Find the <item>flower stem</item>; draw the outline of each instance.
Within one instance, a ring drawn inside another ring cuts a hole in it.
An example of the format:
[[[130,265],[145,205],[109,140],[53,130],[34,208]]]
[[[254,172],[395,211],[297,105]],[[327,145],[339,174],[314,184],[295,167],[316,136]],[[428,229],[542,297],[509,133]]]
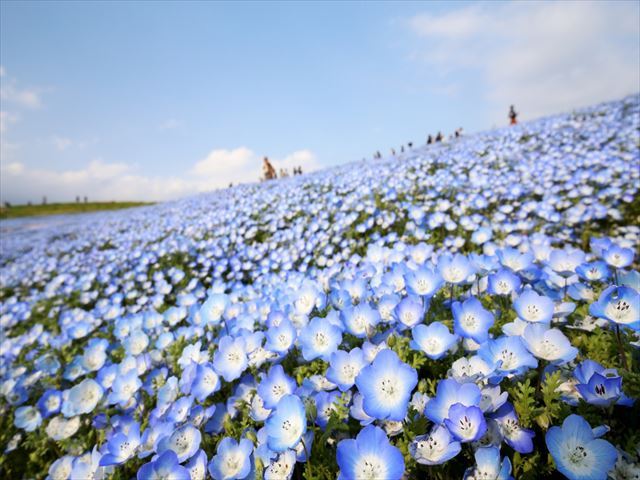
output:
[[[623,345],[620,332],[620,327],[616,323],[616,336],[618,345],[619,353],[621,360],[624,369],[628,371],[629,369],[626,356],[625,354]]]
[[[310,453],[308,450],[303,438],[302,436],[300,440],[303,446],[305,452],[307,468],[308,468],[308,475],[311,479],[313,477],[312,472],[312,466],[311,462]]]

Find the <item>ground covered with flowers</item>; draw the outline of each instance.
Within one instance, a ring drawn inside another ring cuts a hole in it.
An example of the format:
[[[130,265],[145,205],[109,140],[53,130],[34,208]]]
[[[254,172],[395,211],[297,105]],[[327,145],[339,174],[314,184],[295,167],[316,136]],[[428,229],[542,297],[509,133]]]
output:
[[[165,204],[31,229],[4,231],[0,256],[0,437],[2,478],[112,479],[288,479],[514,478],[639,479],[640,398],[640,276],[638,272],[640,152],[640,96],[409,151],[398,157],[358,163],[293,178],[236,187]]]

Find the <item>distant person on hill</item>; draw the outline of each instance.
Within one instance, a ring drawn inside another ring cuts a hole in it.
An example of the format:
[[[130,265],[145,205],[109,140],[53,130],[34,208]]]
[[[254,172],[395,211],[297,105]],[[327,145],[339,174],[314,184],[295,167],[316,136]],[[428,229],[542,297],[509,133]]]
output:
[[[514,105],[511,105],[510,108],[508,116],[509,116],[510,121],[510,125],[516,125],[517,123],[517,117],[518,113],[515,110]]]
[[[412,149],[413,145],[413,142],[408,142],[408,144],[407,144],[409,149]]]
[[[443,136],[441,132],[439,131],[435,138],[435,142],[442,142],[443,138]]]
[[[433,139],[432,135],[429,134],[427,138],[427,145],[429,145],[433,143]]]
[[[269,180],[277,178],[277,174],[276,171],[270,162],[269,163],[268,157],[265,156],[263,159],[263,168],[264,178],[265,180]]]

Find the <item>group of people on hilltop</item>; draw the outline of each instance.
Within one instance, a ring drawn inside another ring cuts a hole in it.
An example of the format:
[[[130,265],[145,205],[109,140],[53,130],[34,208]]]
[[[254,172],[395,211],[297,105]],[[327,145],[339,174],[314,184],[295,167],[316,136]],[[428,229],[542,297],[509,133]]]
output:
[[[428,135],[426,143],[428,145],[435,143],[438,143],[444,141],[444,137],[443,134],[439,131],[435,136],[435,137],[430,134]],[[463,129],[462,127],[455,129],[454,133],[449,136],[450,139],[456,138],[460,138],[463,134]]]
[[[426,142],[427,145],[443,142],[444,140],[444,136],[441,131],[437,131],[439,132],[434,136],[430,134],[428,136]],[[511,105],[509,110],[508,117],[510,121],[510,125],[517,125],[517,120],[518,112],[515,111],[515,107]],[[455,130],[452,135],[449,136],[449,139],[455,139],[460,138],[463,134],[463,128],[461,127]],[[379,150],[374,153],[373,158],[376,159],[381,159],[382,155]],[[396,155],[396,151],[394,147],[390,149],[392,157]],[[400,149],[400,153],[405,153],[405,147],[403,144]],[[413,143],[409,141],[407,145],[410,150],[413,147]]]
[[[263,159],[263,176],[260,181],[270,180],[278,178],[278,173],[269,160],[266,156]],[[302,175],[303,171],[301,166],[293,167],[292,172],[294,176]],[[281,168],[279,174],[279,178],[285,178],[289,176],[289,171],[285,168]]]
[[[263,176],[260,180],[270,180],[278,178],[278,174],[273,166],[267,157],[263,157]],[[427,145],[443,142],[445,138],[440,130],[435,136],[435,137],[429,134],[426,141]],[[508,117],[510,121],[510,125],[516,125],[518,113],[515,111],[515,107],[511,105],[509,110]],[[460,138],[463,134],[463,128],[461,127],[455,130],[453,134],[448,137],[451,139],[455,139]],[[293,167],[293,175],[302,175],[302,167]],[[284,178],[289,176],[288,171],[281,167],[279,177]],[[379,150],[374,153],[373,158],[376,159],[381,159],[382,155]],[[413,148],[413,142],[408,142],[407,147],[409,150]],[[405,153],[405,146],[401,144],[400,153]],[[391,155],[396,156],[396,152],[395,148],[391,148]]]

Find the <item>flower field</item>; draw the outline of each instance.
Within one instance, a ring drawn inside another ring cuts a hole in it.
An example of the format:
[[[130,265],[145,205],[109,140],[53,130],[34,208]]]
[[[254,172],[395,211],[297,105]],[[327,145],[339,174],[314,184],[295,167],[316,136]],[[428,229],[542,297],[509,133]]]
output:
[[[2,233],[0,259],[0,420],[0,478],[103,479],[383,479],[640,478],[640,281],[638,249],[640,237],[640,99],[639,95],[573,112],[414,149],[396,157],[356,163],[291,178],[235,187],[149,207],[85,217],[37,229],[18,229]]]

